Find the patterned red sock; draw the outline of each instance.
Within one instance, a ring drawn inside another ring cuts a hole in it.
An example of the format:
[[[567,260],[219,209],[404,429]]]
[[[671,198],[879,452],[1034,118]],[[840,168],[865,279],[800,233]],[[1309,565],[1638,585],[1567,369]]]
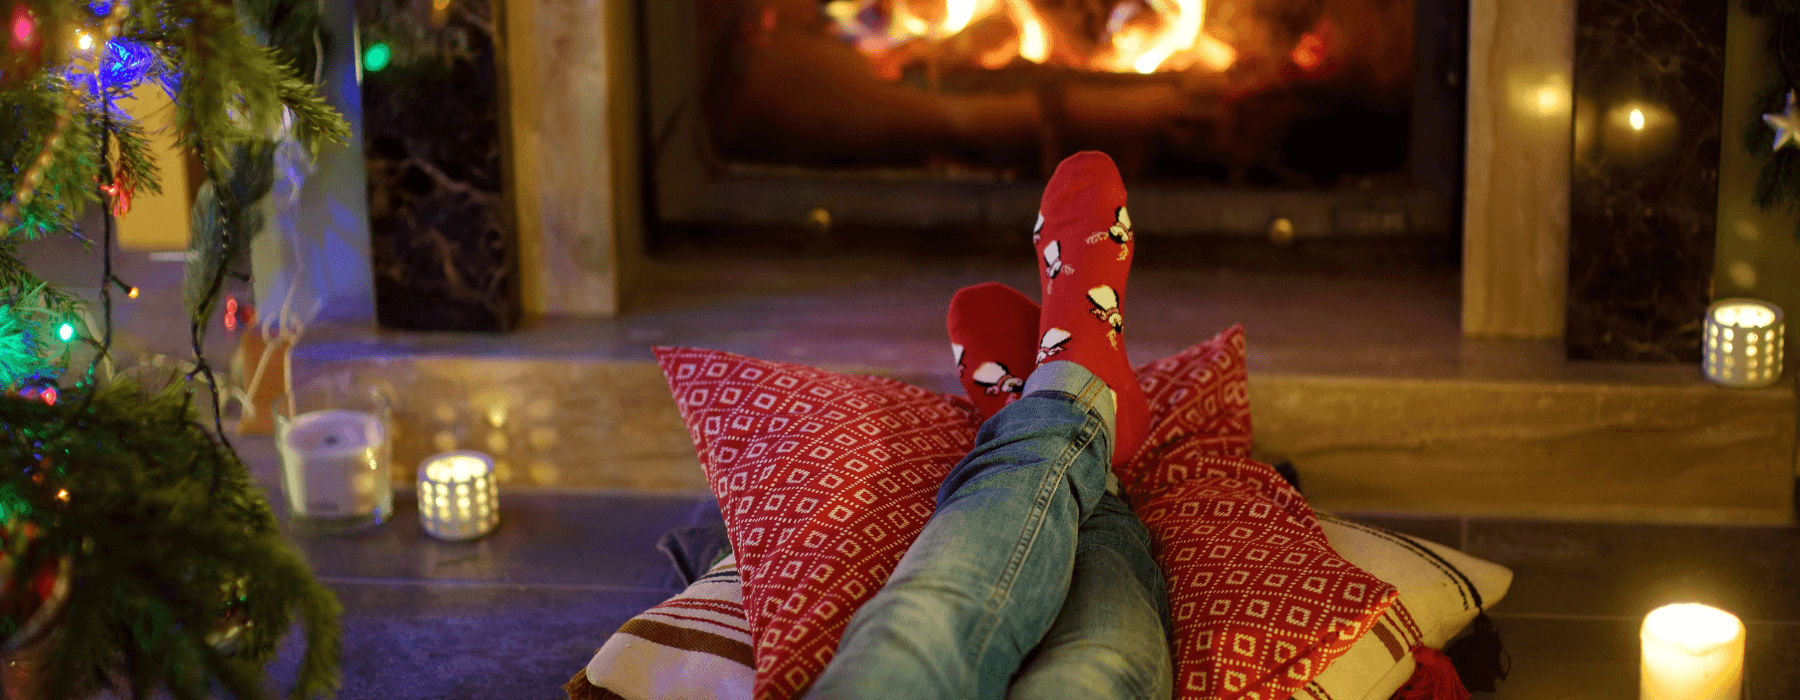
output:
[[[1126,208],[1126,191],[1113,161],[1103,153],[1088,151],[1064,159],[1047,185],[1041,205],[1039,229],[1035,236],[1043,303],[1040,316],[1038,362],[1071,360],[1099,377],[1116,395],[1116,407],[1113,464],[1120,464],[1132,457],[1141,446],[1147,430],[1148,406],[1125,350],[1122,313],[1128,275],[1135,245]]]
[[[983,421],[1020,396],[1026,378],[1034,368],[1035,337],[1040,308],[1025,295],[1000,283],[990,282],[964,288],[958,291],[950,303],[947,324],[960,380]]]

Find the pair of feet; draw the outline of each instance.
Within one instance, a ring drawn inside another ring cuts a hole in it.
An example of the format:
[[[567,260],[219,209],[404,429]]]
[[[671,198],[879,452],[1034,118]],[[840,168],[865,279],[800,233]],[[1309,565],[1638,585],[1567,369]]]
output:
[[[1147,434],[1147,404],[1125,350],[1122,313],[1128,275],[1135,247],[1122,179],[1110,157],[1092,151],[1075,154],[1061,163],[1045,189],[1033,241],[1038,263],[1042,306],[1003,284],[991,282],[964,288],[951,299],[947,325],[960,379],[983,421],[1022,395],[1027,378],[1036,368],[1048,362],[1071,361],[1099,377],[1114,393],[1116,402],[1112,463],[1119,466],[1135,454]]]

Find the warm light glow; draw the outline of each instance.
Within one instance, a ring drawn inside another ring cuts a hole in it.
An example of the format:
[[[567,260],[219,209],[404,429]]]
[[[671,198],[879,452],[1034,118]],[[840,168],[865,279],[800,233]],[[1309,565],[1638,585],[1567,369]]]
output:
[[[1019,30],[1019,56],[1035,63],[1043,63],[1049,57],[1049,41],[1043,23],[1034,10],[1026,0],[1007,0],[1008,11],[1015,25]]]
[[[1715,321],[1724,326],[1729,326],[1755,328],[1762,328],[1770,326],[1776,318],[1774,312],[1767,308],[1749,304],[1733,304],[1719,307],[1713,313]],[[1729,338],[1730,329],[1726,329]]]
[[[946,12],[945,19],[940,28],[941,33],[947,35],[954,34],[961,31],[969,25],[974,19],[978,0],[949,0],[946,4]]]
[[[1562,111],[1565,101],[1564,92],[1553,85],[1543,85],[1536,90],[1535,105],[1540,115],[1547,116],[1554,115]]]
[[[84,31],[76,30],[76,43],[78,48],[83,51],[87,51],[92,49],[94,44],[94,40],[92,36]]]
[[[127,289],[127,294],[128,298],[133,299],[138,298],[140,293],[139,288],[134,286]]]
[[[30,14],[21,5],[19,10],[15,10],[12,31],[15,47],[22,48],[31,43],[35,36],[35,24]]]
[[[1290,59],[1302,69],[1311,70],[1318,67],[1323,61],[1325,48],[1323,39],[1317,33],[1309,32],[1303,35],[1290,54]]]
[[[1151,46],[1132,62],[1132,67],[1141,74],[1152,74],[1168,59],[1177,52],[1191,49],[1197,44],[1204,19],[1204,0],[1176,0],[1175,19],[1171,23],[1165,15],[1165,28],[1156,35]]]
[[[1646,616],[1640,632],[1642,655],[1640,690],[1643,700],[1736,700],[1741,696],[1744,649],[1744,627],[1735,615],[1701,604],[1675,604],[1659,608]]]
[[[924,36],[931,33],[931,25],[912,11],[908,4],[902,0],[897,0],[894,5],[892,18],[895,26],[913,36]]]
[[[1673,604],[1656,609],[1646,617],[1643,628],[1643,634],[1656,639],[1693,648],[1701,648],[1729,641],[1737,634],[1739,621],[1733,614],[1708,606],[1699,604]]]
[[[1227,70],[1236,62],[1238,52],[1229,45],[1207,34],[1201,34],[1195,54],[1201,65],[1211,70],[1221,72]]]
[[[1645,117],[1643,111],[1637,108],[1633,108],[1630,112],[1628,118],[1631,129],[1640,131],[1644,129],[1645,125]]]
[[[1073,28],[1057,25],[1058,16],[1042,13],[1036,0],[912,0],[830,0],[821,9],[835,32],[875,59],[893,59],[898,47],[919,41],[896,58],[928,56],[934,61],[963,61],[991,69],[1001,69],[1018,58],[1041,64],[1060,62],[1091,70],[1145,74],[1194,68],[1222,72],[1238,62],[1237,49],[1205,31],[1207,0],[1151,0],[1115,3],[1099,51],[1083,56],[1076,44],[1062,44],[1060,37]],[[966,43],[949,42],[952,36],[969,36],[968,29],[1003,14],[1014,33],[997,37],[985,30]],[[1321,65],[1328,47],[1326,38],[1314,36],[1310,51],[1298,60],[1305,65]],[[876,74],[897,80],[898,70],[888,62],[876,60]]]
[[[488,472],[488,465],[477,457],[466,455],[453,455],[436,459],[426,467],[427,480],[439,483],[463,483]]]

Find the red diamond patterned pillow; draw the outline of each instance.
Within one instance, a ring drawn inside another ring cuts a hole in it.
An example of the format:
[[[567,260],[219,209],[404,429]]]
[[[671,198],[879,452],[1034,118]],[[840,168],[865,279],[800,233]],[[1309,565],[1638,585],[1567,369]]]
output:
[[[1251,424],[1243,327],[1240,323],[1175,355],[1143,365],[1136,373],[1150,405],[1150,424],[1145,444],[1131,461],[1115,471],[1126,494],[1147,494],[1186,479],[1195,458],[1205,455],[1249,456],[1251,448]]]
[[[949,470],[973,447],[978,423],[967,403],[896,381],[840,374],[792,364],[759,360],[719,351],[659,348],[655,352],[693,439],[711,489],[719,500],[743,581],[743,601],[754,645],[756,699],[792,698],[808,687],[831,659],[850,616],[882,586],[933,511],[936,491]]]
[[[1309,505],[1271,467],[1241,456],[1203,456],[1181,466],[1192,475],[1133,505],[1151,533],[1153,554],[1165,575],[1174,630],[1172,641],[1177,697],[1196,699],[1287,700],[1368,632],[1397,596],[1395,588],[1344,560],[1331,549]]]

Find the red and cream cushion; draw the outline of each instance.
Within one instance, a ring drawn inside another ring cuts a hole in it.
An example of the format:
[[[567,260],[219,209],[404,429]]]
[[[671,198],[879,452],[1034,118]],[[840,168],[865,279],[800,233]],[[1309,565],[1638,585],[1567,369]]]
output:
[[[657,348],[657,355],[722,509],[744,581],[743,598],[756,656],[756,700],[793,697],[805,689],[830,660],[849,617],[880,588],[930,516],[941,479],[973,447],[977,422],[966,402],[891,380],[847,375],[709,350]],[[1151,403],[1151,444],[1124,469],[1125,494],[1153,533],[1176,616],[1177,691],[1182,698],[1271,698],[1274,688],[1299,688],[1360,635],[1392,599],[1392,589],[1330,554],[1305,502],[1269,467],[1248,460],[1249,422],[1241,327],[1233,327],[1206,342],[1139,371]],[[1248,550],[1234,536],[1242,530],[1281,543]],[[1276,558],[1231,566],[1235,556],[1262,557]],[[1239,554],[1209,559],[1219,546]],[[1268,574],[1284,576],[1270,589]],[[1283,614],[1272,623],[1256,615]],[[1216,608],[1226,619],[1209,622]]]
[[[973,448],[977,423],[966,403],[893,380],[845,375],[793,364],[765,361],[718,351],[658,348],[657,355],[722,511],[744,583],[743,596],[756,656],[756,699],[791,698],[806,688],[831,659],[849,617],[884,584],[933,511],[936,491],[949,470]]]
[[[1126,493],[1147,494],[1190,477],[1188,469],[1197,457],[1208,455],[1249,456],[1251,448],[1251,425],[1243,326],[1239,323],[1175,355],[1146,364],[1138,369],[1138,378],[1150,404],[1150,427],[1144,446],[1128,464],[1115,470]]]
[[[1151,533],[1154,555],[1166,578],[1173,628],[1176,697],[1199,699],[1287,700],[1366,634],[1396,598],[1394,587],[1351,564],[1332,550],[1310,507],[1271,467],[1240,456],[1207,456],[1183,465],[1191,476],[1132,504]]]

